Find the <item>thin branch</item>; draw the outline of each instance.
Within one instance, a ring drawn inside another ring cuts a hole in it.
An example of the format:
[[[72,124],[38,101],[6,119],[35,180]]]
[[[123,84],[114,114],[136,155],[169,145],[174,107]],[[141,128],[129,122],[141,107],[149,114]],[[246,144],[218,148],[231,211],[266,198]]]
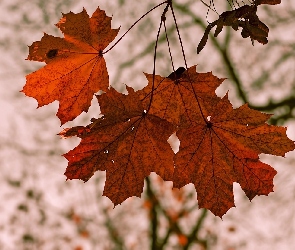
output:
[[[148,108],[147,107],[146,113],[148,113],[151,107],[152,102],[154,93],[155,74],[156,64],[157,47],[158,47],[159,36],[163,21],[166,19],[165,14],[167,13],[168,7],[168,3],[164,10],[162,14],[160,23],[159,28],[157,34],[156,41],[154,49],[153,66],[153,74],[152,85],[152,89],[151,96]]]
[[[125,245],[123,240],[118,233],[116,228],[114,226],[111,219],[108,214],[106,209],[102,209],[105,218],[105,222],[104,224],[107,229],[112,243],[113,242],[115,246],[115,249],[122,250],[127,249],[123,246]]]
[[[146,56],[150,55],[151,50],[154,49],[154,42],[150,42],[144,49],[132,58],[127,61],[124,62],[120,65],[115,77],[114,78],[114,82],[118,82],[118,80],[120,77],[122,73],[123,69],[129,67],[134,64],[137,60],[141,59]],[[161,44],[166,41],[166,38],[165,34],[161,34],[158,41],[158,44]],[[191,22],[187,22],[179,26],[181,28],[185,28],[190,27],[194,24]],[[168,27],[167,31],[168,35],[172,33],[175,29],[175,27],[174,25],[170,27]]]
[[[151,182],[149,177],[146,178],[147,188],[146,192],[148,199],[152,204],[150,212],[151,222],[150,226],[151,244],[151,250],[157,250],[158,248],[157,242],[158,240],[158,215],[156,207],[157,205],[157,200],[155,196],[151,186]]]
[[[170,45],[168,36],[167,31],[166,25],[166,21],[164,21],[164,26],[166,39],[168,47],[170,58],[172,66],[173,72],[175,72],[175,69],[172,56]]]
[[[243,89],[241,80],[240,79],[232,62],[228,53],[227,49],[221,45],[217,39],[211,34],[210,33],[210,37],[213,43],[217,50],[221,55],[227,69],[228,73],[236,86],[238,93],[238,94],[243,101],[244,103],[248,103],[248,99]],[[194,22],[198,24],[205,30],[206,30],[207,25],[189,9],[186,6],[179,4],[174,3],[174,7],[176,8],[183,13],[187,15],[192,17]]]
[[[205,219],[207,215],[208,210],[206,209],[202,209],[202,212],[200,216],[197,221],[196,225],[195,225],[190,233],[187,237],[188,240],[186,245],[184,246],[183,250],[188,250],[190,245],[195,241],[199,243],[205,247],[207,247],[208,244],[206,240],[201,240],[198,235],[199,232]]]
[[[181,47],[183,57],[186,69],[187,70],[188,70],[188,67],[185,55],[184,48],[180,34],[176,18],[172,4],[171,3],[170,7],[173,17],[176,29],[178,36],[178,37]],[[198,105],[200,111],[203,119],[206,124],[208,123],[207,119],[205,117],[202,109],[197,95],[193,86],[192,85],[192,89]],[[188,71],[187,71],[187,75],[190,83],[192,84],[192,82],[189,74]]]
[[[164,2],[163,2],[157,5],[151,9],[143,15],[136,21],[135,22],[115,43],[116,44],[114,44],[107,50],[101,53],[104,54],[105,54],[114,48],[123,38],[135,25],[147,15],[154,10],[160,6],[168,2],[166,1]]]

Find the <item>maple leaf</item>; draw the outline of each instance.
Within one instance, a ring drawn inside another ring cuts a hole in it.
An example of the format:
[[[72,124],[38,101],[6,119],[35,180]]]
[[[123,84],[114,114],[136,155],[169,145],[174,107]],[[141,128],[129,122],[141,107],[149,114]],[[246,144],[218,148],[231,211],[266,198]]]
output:
[[[105,61],[101,53],[117,35],[119,29],[111,29],[111,17],[106,16],[105,11],[101,10],[98,7],[90,19],[85,9],[77,15],[71,12],[64,15],[56,25],[64,34],[64,38],[56,37],[49,35],[45,33],[41,40],[33,43],[29,48],[29,54],[27,59],[37,61],[44,62],[48,65],[26,76],[27,81],[22,91],[28,96],[35,98],[38,102],[38,107],[48,104],[58,99],[59,103],[59,108],[57,114],[62,124],[75,118],[84,111],[87,112],[90,106],[93,94],[101,90],[106,91],[109,86],[109,79]]]
[[[153,75],[144,73],[148,81],[148,85],[141,90],[138,91],[143,101],[147,106],[150,102],[150,98],[153,90],[153,97],[149,113],[157,116],[177,125],[179,125],[181,114],[193,112],[201,108],[206,109],[206,105],[211,104],[216,100],[215,90],[225,79],[220,79],[213,75],[212,72],[204,73],[196,73],[196,65],[191,67],[186,71],[183,72],[183,68],[176,70],[176,74],[172,73],[167,77],[163,77],[155,74],[154,81],[154,91],[153,88]],[[200,107],[196,104],[199,102]]]
[[[286,135],[286,128],[273,126],[269,125],[265,123],[271,115],[262,113],[258,111],[250,109],[246,104],[236,109],[233,108],[226,95],[215,104],[210,110],[203,113],[209,119],[205,120],[200,112],[190,113],[189,116],[182,116],[182,121],[180,129],[175,133],[180,141],[180,147],[179,151],[175,156],[175,168],[173,182],[175,187],[180,188],[189,183],[193,183],[197,192],[199,207],[209,209],[216,215],[222,217],[230,208],[234,206],[233,189],[233,182],[239,183],[250,200],[257,195],[267,195],[273,191],[273,178],[277,172],[272,167],[267,164],[263,163],[259,160],[259,154],[262,153],[284,156],[286,152],[293,150],[295,148],[294,144]]]
[[[80,179],[87,181],[97,170],[106,171],[106,182],[103,194],[111,199],[115,205],[119,204],[129,197],[134,196],[140,197],[143,190],[144,180],[151,172],[155,172],[165,180],[172,180],[174,168],[173,161],[174,154],[167,140],[171,134],[175,131],[175,126],[168,122],[156,116],[152,115],[146,113],[144,104],[140,100],[137,92],[132,89],[127,87],[128,95],[120,94],[112,88],[105,94],[96,97],[101,107],[101,111],[104,116],[98,119],[93,119],[91,124],[85,127],[80,126],[64,130],[59,134],[65,137],[76,136],[82,138],[81,143],[75,148],[64,155],[69,162],[68,166],[65,173],[68,179]]]
[[[204,34],[201,40],[198,45],[197,50],[197,54],[203,49],[207,42],[209,34],[212,28],[216,25],[216,29],[214,35],[216,38],[222,30],[224,26],[231,26],[236,32],[241,26],[242,28],[241,36],[244,38],[250,37],[253,45],[255,40],[262,44],[267,44],[268,42],[267,38],[269,31],[268,27],[262,22],[260,20],[256,13],[257,11],[257,5],[264,3],[273,4],[278,1],[271,1],[264,0],[266,1],[261,1],[249,6],[250,5],[245,5],[238,8],[230,11],[226,11],[221,14],[217,20],[209,24],[205,30]]]

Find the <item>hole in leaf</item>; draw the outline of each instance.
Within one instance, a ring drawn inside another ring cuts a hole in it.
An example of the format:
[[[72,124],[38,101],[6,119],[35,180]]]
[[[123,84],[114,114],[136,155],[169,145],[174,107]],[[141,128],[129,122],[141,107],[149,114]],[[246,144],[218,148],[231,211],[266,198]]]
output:
[[[179,151],[180,141],[178,137],[177,138],[176,133],[173,133],[168,139],[167,141],[170,145],[175,154]]]

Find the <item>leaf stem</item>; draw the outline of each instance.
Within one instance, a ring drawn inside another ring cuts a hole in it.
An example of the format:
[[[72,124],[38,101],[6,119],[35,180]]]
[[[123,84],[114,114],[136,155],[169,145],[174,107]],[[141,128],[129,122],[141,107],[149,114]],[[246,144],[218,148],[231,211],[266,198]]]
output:
[[[183,56],[186,69],[188,69],[187,63],[185,55],[184,48],[180,34],[178,26],[175,15],[174,10],[172,4],[172,2],[169,6],[171,10],[173,17],[176,29],[178,36],[178,38],[180,43]]]
[[[160,6],[170,1],[168,0],[166,1],[165,1],[157,5],[151,9],[143,15],[136,21],[135,21],[129,29],[114,43],[116,44],[114,44],[108,49],[107,50],[102,52],[102,54],[105,54],[114,48],[123,38],[138,22],[151,12]]]
[[[175,72],[175,69],[172,56],[170,45],[168,36],[167,31],[166,25],[166,21],[162,22],[164,23],[165,33],[167,43],[170,57],[172,66],[173,72]]]
[[[173,17],[176,29],[178,36],[178,37],[181,47],[182,52],[185,65],[187,71],[187,75],[190,83],[191,83],[193,92],[194,92],[194,95],[197,101],[198,106],[200,110],[202,117],[205,123],[208,124],[208,122],[206,118],[205,117],[203,112],[199,101],[196,93],[192,84],[192,81],[188,72],[188,67],[185,55],[184,48],[180,34],[176,18],[172,4],[171,2],[169,6],[170,7]]]
[[[154,93],[155,77],[156,59],[156,55],[158,43],[160,31],[162,26],[162,23],[165,22],[166,17],[166,13],[167,13],[170,2],[169,0],[167,2],[167,4],[161,16],[161,19],[159,27],[157,34],[156,41],[154,49],[153,69],[153,73],[152,88],[151,96],[148,108],[147,109],[146,113],[148,113],[151,107],[152,102]]]

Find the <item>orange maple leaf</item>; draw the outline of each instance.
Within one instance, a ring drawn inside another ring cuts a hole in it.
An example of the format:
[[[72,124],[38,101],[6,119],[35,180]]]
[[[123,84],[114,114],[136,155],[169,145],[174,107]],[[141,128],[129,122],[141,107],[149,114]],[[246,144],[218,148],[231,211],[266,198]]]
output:
[[[165,180],[172,180],[174,168],[173,161],[174,154],[167,140],[171,134],[175,131],[175,126],[168,122],[156,116],[144,113],[146,108],[139,99],[138,93],[131,88],[127,87],[129,94],[127,95],[119,93],[112,88],[105,94],[96,97],[101,107],[101,111],[104,116],[98,119],[93,119],[91,124],[85,127],[76,127],[64,130],[59,134],[65,137],[76,136],[82,138],[81,143],[74,149],[64,155],[69,162],[67,169],[65,173],[68,179],[80,179],[87,181],[97,170],[106,171],[106,182],[103,194],[111,199],[115,206],[132,196],[140,196],[143,190],[144,180],[151,172],[155,172]]]
[[[230,208],[234,206],[233,189],[233,182],[239,183],[250,200],[257,195],[267,195],[273,191],[273,178],[277,172],[272,167],[267,164],[263,163],[259,160],[259,154],[262,153],[284,156],[286,152],[293,150],[295,147],[293,142],[286,135],[286,128],[282,127],[272,126],[265,123],[271,115],[262,113],[258,111],[250,109],[246,104],[236,109],[233,108],[226,95],[208,110],[203,112],[203,117],[201,112],[190,113],[182,118],[180,129],[176,133],[180,141],[180,147],[179,151],[175,156],[175,169],[173,182],[175,187],[180,188],[189,183],[193,183],[197,192],[199,207],[208,209],[216,215],[222,217]],[[209,118],[204,120],[204,115]]]
[[[64,34],[64,38],[56,37],[46,34],[42,37],[41,41],[34,42],[29,48],[29,55],[27,59],[37,61],[44,62],[48,65],[26,76],[27,81],[22,91],[28,96],[33,97],[38,101],[38,107],[48,104],[58,99],[59,103],[59,108],[57,114],[62,124],[75,118],[84,111],[87,112],[90,106],[93,94],[101,90],[106,91],[109,86],[109,79],[105,61],[101,53],[117,35],[119,29],[111,29],[111,17],[106,16],[105,11],[101,10],[98,7],[90,19],[85,9],[81,12],[77,14],[71,13],[65,14],[56,25]]]
[[[196,65],[191,67],[186,71],[179,75],[173,75],[173,73],[168,77],[163,77],[156,74],[154,78],[154,91],[153,88],[153,74],[145,74],[148,81],[148,85],[138,92],[145,103],[149,103],[150,101],[152,91],[153,89],[153,95],[152,102],[149,113],[156,115],[177,125],[179,124],[181,115],[185,113],[187,114],[200,109],[200,108],[205,109],[208,104],[212,105],[212,102],[216,101],[216,97],[215,90],[225,79],[220,79],[213,75],[212,72],[204,73],[196,73]],[[198,106],[197,99],[200,106]]]

